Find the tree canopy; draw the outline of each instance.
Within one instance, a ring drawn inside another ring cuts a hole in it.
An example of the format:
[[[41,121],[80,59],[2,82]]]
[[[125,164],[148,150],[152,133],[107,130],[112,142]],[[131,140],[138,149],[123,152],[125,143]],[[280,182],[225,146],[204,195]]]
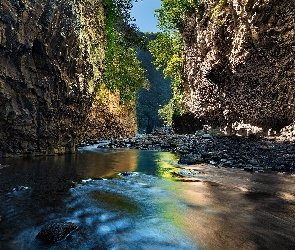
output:
[[[157,69],[162,69],[165,77],[172,79],[172,88],[173,96],[169,103],[160,109],[159,113],[165,124],[171,126],[172,124],[173,117],[181,115],[184,112],[181,105],[183,97],[183,92],[182,81],[184,57],[184,44],[180,32],[183,28],[184,21],[186,16],[194,11],[198,8],[201,1],[199,0],[162,0],[162,7],[154,12],[158,19],[158,25],[162,32],[158,34],[156,39],[152,41],[147,45],[154,58],[153,64],[157,65]]]
[[[141,47],[143,43],[143,37],[138,36],[138,29],[133,22],[135,20],[131,17],[130,12],[133,0],[125,0],[121,1],[117,0],[105,0],[106,14],[106,29],[107,39],[106,62],[106,66],[103,81],[103,86],[112,91],[119,90],[122,103],[129,102],[135,98],[136,94],[140,87],[148,85],[148,82],[144,74],[145,70],[141,66],[141,62],[136,57],[136,52],[134,47]]]

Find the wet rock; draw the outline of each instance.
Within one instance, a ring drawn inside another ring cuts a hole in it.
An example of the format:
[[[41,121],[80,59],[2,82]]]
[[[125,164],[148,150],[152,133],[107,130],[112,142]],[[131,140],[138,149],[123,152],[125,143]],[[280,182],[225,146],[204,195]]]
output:
[[[181,155],[181,156],[178,162],[179,164],[194,165],[192,164],[204,163],[204,160],[201,155],[191,154],[184,154],[186,155]]]
[[[74,224],[76,223],[68,222],[53,222],[43,227],[37,235],[36,238],[44,241],[51,242],[56,242],[60,241],[64,239],[70,234],[74,231],[78,229],[78,225]]]
[[[204,134],[203,133],[202,138],[207,139],[211,139],[213,137],[209,134]]]
[[[123,172],[118,174],[121,176],[135,176],[139,174],[136,172]]]
[[[174,174],[184,177],[197,177],[200,172],[200,171],[192,169],[182,169],[182,170],[174,172]]]
[[[261,137],[254,140],[247,137],[231,136],[214,136],[213,134],[211,139],[204,139],[203,132],[190,135],[178,135],[174,134],[162,135],[142,135],[131,138],[123,139],[116,139],[108,141],[99,142],[98,146],[103,145],[102,147],[111,148],[133,148],[145,150],[158,150],[179,153],[180,155],[179,164],[184,164],[188,165],[202,163],[207,163],[218,167],[245,168],[245,171],[254,172],[265,169],[271,169],[277,171],[292,172],[295,168],[295,146],[293,142],[282,142],[266,137]]]
[[[244,171],[250,172],[254,172],[254,169],[252,165],[247,165],[244,167]]]
[[[28,190],[31,188],[29,187],[23,186],[19,186],[17,187],[12,189],[13,192],[23,191]]]

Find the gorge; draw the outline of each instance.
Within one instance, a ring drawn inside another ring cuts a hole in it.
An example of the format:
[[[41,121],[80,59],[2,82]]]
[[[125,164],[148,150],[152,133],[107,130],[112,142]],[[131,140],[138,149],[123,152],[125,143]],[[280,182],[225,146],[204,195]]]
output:
[[[0,33],[0,153],[1,157],[35,155],[48,155],[75,152],[78,144],[88,139],[92,140],[134,136],[137,131],[135,101],[123,105],[120,99],[120,92],[126,87],[122,86],[115,91],[110,91],[102,82],[105,66],[105,56],[108,37],[106,30],[106,12],[109,7],[102,1],[45,1],[25,1],[1,0]],[[177,26],[181,34],[184,45],[184,55],[182,83],[184,94],[182,105],[185,114],[175,118],[174,127],[176,132],[183,133],[188,132],[192,133],[203,125],[208,124],[214,127],[231,126],[235,122],[243,122],[261,127],[266,131],[270,129],[277,131],[294,122],[294,14],[294,1],[214,0],[188,2],[182,22]]]
[[[0,0],[0,6],[0,139],[0,157],[35,155],[49,155],[75,152],[79,142],[91,137],[91,131],[99,128],[98,136],[113,136],[135,134],[136,130],[135,114],[132,108],[124,108],[120,106],[118,93],[114,93],[100,87],[105,65],[106,32],[105,27],[105,8],[102,1],[70,1],[66,0],[58,1],[26,1]],[[104,100],[100,100],[99,96],[105,96]]]
[[[186,250],[191,249],[222,250],[293,249],[295,244],[295,147],[294,92],[295,0],[161,0],[162,7],[157,13],[161,25],[166,27],[163,32],[139,34],[128,12],[136,0],[0,0],[0,249],[11,250],[30,249],[125,250]],[[237,131],[241,134],[225,133],[224,127]],[[237,127],[236,123],[246,123],[248,127]],[[261,127],[250,133],[251,125]],[[169,126],[154,129],[164,123]],[[155,68],[162,68],[163,72],[156,72]]]

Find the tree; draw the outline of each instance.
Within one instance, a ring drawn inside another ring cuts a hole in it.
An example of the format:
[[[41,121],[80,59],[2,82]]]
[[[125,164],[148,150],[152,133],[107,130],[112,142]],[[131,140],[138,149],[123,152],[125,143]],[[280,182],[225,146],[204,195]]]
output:
[[[199,6],[201,2],[201,0],[162,0],[162,6],[160,9],[156,10],[156,15],[159,21],[159,28],[162,30],[180,30],[184,27],[183,26],[185,18],[188,14],[193,13]]]
[[[145,74],[150,84],[150,89],[140,89],[137,95],[137,110],[138,128],[140,133],[150,133],[156,128],[163,127],[163,122],[160,117],[158,113],[159,108],[168,103],[172,96],[171,91],[171,78],[164,79],[163,71],[156,69],[156,65],[152,64],[153,58],[150,52],[146,49],[138,50],[137,57],[142,63],[142,67],[147,70]],[[145,33],[146,43],[156,38],[157,33]]]
[[[159,113],[166,125],[172,125],[173,118],[183,114],[184,111],[181,104],[184,96],[182,83],[184,56],[184,49],[183,40],[180,33],[183,31],[186,17],[195,12],[201,15],[204,10],[200,0],[162,0],[162,7],[154,12],[158,19],[158,27],[163,31],[157,35],[156,40],[150,42],[148,47],[155,59],[154,64],[158,66],[158,69],[162,69],[165,76],[172,78],[172,87],[173,97],[166,106],[159,110]],[[219,0],[223,2],[225,0]]]
[[[167,30],[164,32],[158,34],[156,39],[152,41],[148,44],[148,48],[155,59],[154,59],[153,63],[157,65],[157,69],[162,69],[164,74],[165,78],[171,78],[172,80],[171,86],[173,95],[171,99],[168,104],[164,106],[159,110],[159,114],[163,121],[166,126],[171,126],[172,124],[173,116],[177,116],[182,114],[181,104],[183,96],[183,91],[181,83],[183,63],[184,60],[183,45],[182,39],[178,31],[171,30],[173,31]]]
[[[141,86],[147,86],[148,82],[144,75],[145,71],[141,66],[140,62],[136,57],[136,50],[132,47],[141,47],[142,45],[143,37],[139,37],[137,27],[131,22],[135,21],[130,17],[130,10],[132,7],[132,0],[126,0],[122,1],[116,0],[105,0],[106,10],[106,26],[107,40],[106,61],[106,65],[102,87],[105,87],[112,91],[119,90],[122,103],[127,103],[134,99],[138,90],[139,90]]]

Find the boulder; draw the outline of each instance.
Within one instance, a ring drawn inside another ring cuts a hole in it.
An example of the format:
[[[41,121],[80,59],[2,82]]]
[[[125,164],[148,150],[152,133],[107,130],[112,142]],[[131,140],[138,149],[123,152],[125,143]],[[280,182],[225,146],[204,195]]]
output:
[[[195,164],[204,163],[204,160],[201,155],[193,154],[184,154],[183,156],[182,154],[178,162],[180,164],[192,165]]]
[[[74,231],[78,229],[78,225],[74,224],[76,223],[68,222],[53,222],[43,227],[37,235],[36,238],[44,241],[51,242],[57,242],[63,240]]]

